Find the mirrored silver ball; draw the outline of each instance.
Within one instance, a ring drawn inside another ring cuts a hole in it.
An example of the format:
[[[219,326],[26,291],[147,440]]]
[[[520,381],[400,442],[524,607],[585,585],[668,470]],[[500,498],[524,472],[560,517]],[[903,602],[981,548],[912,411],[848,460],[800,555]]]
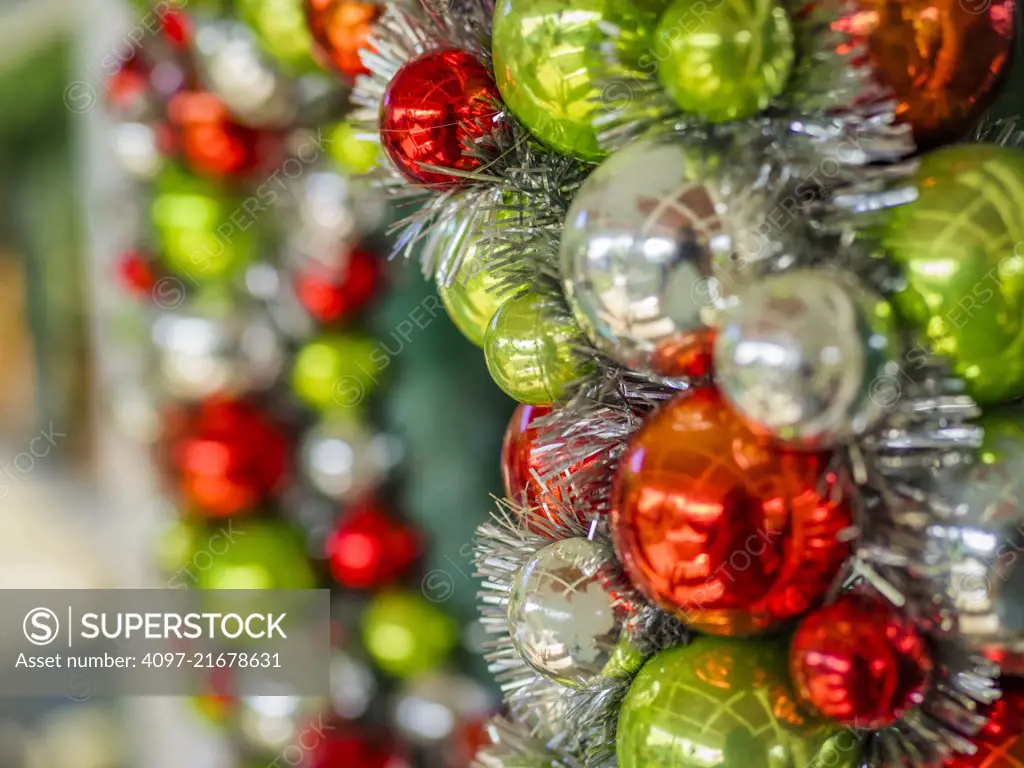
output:
[[[303,472],[314,488],[330,498],[345,502],[350,501],[373,489],[397,461],[393,441],[384,435],[375,435],[356,415],[338,414],[327,417],[307,433],[301,446],[301,461]]]
[[[896,331],[890,303],[866,290],[851,276],[841,273],[796,268],[755,282],[739,291],[715,338],[714,365],[717,385],[736,410],[756,428],[789,443],[815,448],[831,445],[867,431],[893,405],[887,384],[898,373]]]

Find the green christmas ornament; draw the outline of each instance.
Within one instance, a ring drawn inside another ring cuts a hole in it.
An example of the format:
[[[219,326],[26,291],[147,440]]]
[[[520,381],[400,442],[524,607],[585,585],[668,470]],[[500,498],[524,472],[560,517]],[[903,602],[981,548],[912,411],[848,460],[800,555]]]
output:
[[[484,349],[487,366],[493,380],[508,395],[519,402],[534,405],[549,405],[562,397],[566,386],[586,373],[590,366],[575,349],[583,341],[579,328],[570,320],[553,319],[544,298],[534,293],[527,293],[506,301],[494,316],[485,336]]]
[[[303,345],[296,355],[292,370],[291,383],[294,393],[311,407],[324,411],[362,407],[367,397],[380,382],[383,372],[391,363],[385,350],[371,338],[359,333],[324,333]]]
[[[783,7],[774,0],[732,0],[710,4],[700,0],[675,0],[662,16],[658,26],[654,53],[660,82],[679,107],[714,122],[741,120],[763,111],[785,87],[794,62],[794,37],[789,16]]]
[[[500,281],[484,265],[485,251],[479,247],[479,240],[488,227],[494,225],[495,216],[460,212],[438,223],[427,247],[440,258],[436,277],[439,295],[450,318],[462,334],[474,344],[482,347],[487,328],[495,314],[505,301],[517,291],[516,287],[494,290]]]
[[[435,669],[444,663],[456,645],[458,634],[455,621],[418,593],[394,591],[381,593],[375,597],[364,612],[361,625],[363,644],[378,666],[386,673],[396,677],[410,677]]]
[[[609,1],[605,0],[500,0],[496,5],[493,22],[492,49],[496,83],[505,103],[516,117],[540,140],[559,152],[589,161],[599,161],[605,154],[599,147],[592,121],[595,110],[599,108],[600,90],[595,84],[593,67],[600,43],[605,37],[597,25],[608,20]]]
[[[382,153],[380,141],[361,138],[355,125],[349,121],[342,121],[329,128],[326,143],[329,155],[340,171],[346,174],[357,175],[367,174],[377,166]]]
[[[175,170],[166,171],[158,181],[150,212],[153,229],[161,257],[168,269],[186,279],[189,285],[213,283],[230,277],[252,260],[257,249],[256,231],[259,225],[241,209],[243,201],[216,183]]]
[[[307,24],[303,0],[235,0],[235,5],[240,18],[253,30],[261,47],[293,74],[321,71],[313,58],[313,39]]]
[[[788,675],[788,638],[746,640],[699,635],[689,646],[678,646],[661,652],[649,660],[634,680],[622,704],[617,734],[617,755],[619,768],[651,768],[658,765],[678,768],[844,768],[858,765],[859,751],[856,736],[839,725],[812,717],[798,708]]]
[[[933,351],[952,360],[954,371],[964,379],[970,393],[982,404],[1004,402],[1024,395],[1024,151],[989,145],[959,145],[932,152],[922,159],[916,177],[919,198],[894,210],[883,232],[883,245],[903,271],[908,287],[894,298],[898,311],[929,343]]]

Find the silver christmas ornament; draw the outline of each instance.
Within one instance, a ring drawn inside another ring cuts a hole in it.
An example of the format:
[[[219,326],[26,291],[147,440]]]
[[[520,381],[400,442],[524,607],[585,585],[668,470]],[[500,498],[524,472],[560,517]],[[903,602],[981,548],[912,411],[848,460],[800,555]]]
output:
[[[393,706],[393,720],[397,729],[409,743],[425,747],[441,744],[451,737],[459,725],[467,721],[483,718],[495,708],[487,691],[480,684],[469,678],[444,672],[435,672],[415,679],[402,689]]]
[[[556,542],[545,547],[523,566],[512,585],[508,601],[508,623],[512,642],[524,661],[540,674],[559,684],[576,689],[585,689],[626,677],[635,672],[642,658],[628,644],[625,627],[633,612],[629,604],[619,600],[612,555],[604,546],[582,538],[573,538]]]
[[[795,268],[763,279],[739,291],[730,310],[722,316],[714,347],[714,367],[717,385],[736,410],[758,430],[767,432],[786,442],[812,448],[829,446],[865,432],[894,404],[887,386],[899,373],[895,320],[889,302],[863,288],[853,277],[844,273]]]
[[[353,414],[338,413],[327,417],[311,430],[303,440],[301,450],[302,470],[314,488],[330,498],[344,502],[351,501],[375,487],[398,461],[394,440],[385,435],[374,435],[363,421]]]
[[[121,165],[130,175],[137,179],[144,180],[154,179],[166,165],[166,159],[159,149],[157,133],[154,126],[136,122],[122,122],[113,126],[112,133],[113,150]]]
[[[354,720],[365,714],[377,692],[376,678],[368,667],[342,650],[333,650],[331,659],[330,680],[331,699],[334,712],[344,719]]]
[[[763,201],[754,185],[730,195],[698,153],[679,144],[663,140],[639,141],[605,161],[581,187],[568,213],[561,242],[562,273],[567,294],[578,320],[601,351],[630,369],[675,375],[670,366],[663,370],[658,357],[712,326],[714,311],[733,288],[735,260],[758,246],[756,226]]]
[[[152,333],[159,376],[170,396],[188,399],[197,399],[220,393],[236,393],[265,389],[277,379],[282,369],[285,354],[280,334],[264,313],[254,308],[242,309],[230,302],[213,302],[195,300],[178,309],[161,312],[153,322]]]
[[[236,724],[238,733],[248,750],[261,755],[279,754],[284,748],[297,743],[299,738],[319,716],[330,712],[330,698],[299,696],[282,691],[282,695],[250,696],[240,698]]]
[[[220,20],[200,22],[194,35],[197,64],[201,79],[209,91],[217,95],[233,115],[246,124],[257,126],[283,126],[291,124],[296,117],[295,94],[292,82],[273,66],[272,62],[259,48],[249,28],[238,22]]]

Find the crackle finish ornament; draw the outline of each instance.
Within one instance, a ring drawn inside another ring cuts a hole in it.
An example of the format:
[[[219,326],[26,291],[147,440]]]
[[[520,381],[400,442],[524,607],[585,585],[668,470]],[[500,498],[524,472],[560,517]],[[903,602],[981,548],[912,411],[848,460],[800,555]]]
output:
[[[620,768],[753,768],[851,768],[858,763],[859,751],[854,733],[804,713],[798,705],[787,674],[786,638],[750,641],[705,636],[696,638],[687,646],[677,646],[660,652],[646,663],[633,682],[623,702],[618,723],[616,752]]]
[[[630,443],[619,465],[612,489],[612,531],[616,549],[632,582],[659,606],[695,628],[712,634],[747,635],[770,631],[804,613],[821,601],[849,553],[849,546],[837,536],[853,522],[847,502],[830,499],[836,477],[828,471],[829,453],[790,450],[752,432],[713,388],[703,387],[676,397],[647,420]]]
[[[952,360],[954,372],[965,380],[970,394],[983,405],[1008,401],[1024,395],[1024,244],[1024,150],[986,145],[961,145],[938,150],[923,157],[915,179],[919,194],[917,200],[894,209],[883,234],[883,245],[902,270],[908,287],[893,298],[896,306],[905,319],[928,341],[935,352]]]
[[[771,276],[738,293],[737,306],[726,315],[715,338],[714,366],[716,382],[728,401],[754,429],[803,447],[826,447],[862,433],[872,426],[892,403],[878,392],[880,382],[888,382],[900,372],[893,358],[898,354],[895,319],[891,304],[860,286],[850,275],[801,268]]]
[[[707,167],[692,151],[663,139],[639,141],[605,161],[580,189],[568,214],[560,248],[565,288],[573,310],[588,336],[606,354],[632,370],[651,371],[659,360],[673,358],[662,352],[707,333],[725,292],[722,280],[733,252],[748,244],[737,240],[739,232],[755,233],[757,226],[744,227],[747,200],[725,204],[716,193]],[[663,376],[681,375],[679,370],[655,370]]]
[[[519,571],[510,592],[508,608],[509,629],[513,643],[523,660],[542,675],[567,687],[585,689],[605,681],[628,676],[636,671],[642,658],[623,644],[626,625],[633,610],[628,602],[616,598],[612,553],[595,543],[579,537],[556,542],[545,547]]]

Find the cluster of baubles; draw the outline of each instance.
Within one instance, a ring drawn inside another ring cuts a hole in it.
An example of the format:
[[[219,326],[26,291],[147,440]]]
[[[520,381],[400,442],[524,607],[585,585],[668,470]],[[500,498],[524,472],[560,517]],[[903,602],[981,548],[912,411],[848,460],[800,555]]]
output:
[[[381,140],[395,170],[409,182],[457,197],[489,183],[486,147],[511,124],[529,133],[539,150],[575,157],[589,173],[566,211],[556,267],[565,296],[555,298],[532,285],[510,286],[488,259],[487,229],[502,227],[500,216],[468,204],[438,224],[427,245],[445,307],[467,338],[482,347],[494,382],[521,404],[508,428],[501,462],[507,494],[524,508],[530,534],[548,536],[568,519],[586,524],[605,511],[615,552],[591,538],[552,538],[513,578],[506,609],[512,644],[532,671],[567,688],[593,690],[631,678],[618,720],[617,759],[622,768],[788,763],[857,764],[860,742],[842,728],[881,729],[899,722],[936,686],[935,638],[950,634],[1014,672],[1024,669],[1024,627],[1015,619],[1024,596],[1013,552],[1019,539],[1021,431],[995,430],[956,507],[968,517],[922,531],[932,563],[959,556],[957,576],[985,584],[972,592],[950,576],[934,603],[956,602],[954,617],[899,611],[869,591],[849,591],[825,604],[853,551],[855,499],[837,472],[844,448],[877,428],[894,409],[926,354],[940,355],[983,407],[1024,397],[1024,151],[969,143],[922,153],[913,183],[917,197],[878,215],[872,235],[900,277],[884,289],[826,259],[790,254],[764,275],[743,267],[760,256],[781,197],[760,179],[762,158],[749,158],[752,172],[725,166],[744,156],[713,151],[679,131],[640,139],[608,157],[601,139],[602,114],[618,96],[602,90],[609,28],[636,42],[634,69],[643,70],[700,129],[772,113],[800,66],[802,26],[814,10],[766,0],[710,4],[697,0],[565,1],[501,0],[495,4],[490,59],[439,44],[398,67],[380,105]],[[923,150],[963,136],[975,125],[1006,71],[1017,22],[1014,3],[861,1],[832,25],[843,57],[858,50]],[[593,503],[589,459],[553,474],[543,419],[563,406],[576,383],[607,360],[678,392],[643,421],[610,471],[610,501]],[[695,641],[642,658],[631,636],[634,607],[617,581],[620,566],[633,589],[699,634]],[[1000,731],[1006,718],[992,714],[1007,766],[1024,756],[1020,730]]]
[[[158,428],[150,432],[179,520],[158,544],[169,586],[200,589],[303,590],[331,586],[342,620],[332,628],[332,698],[240,696],[244,681],[221,675],[198,704],[231,725],[248,759],[267,762],[295,743],[310,717],[327,712],[341,718],[303,759],[306,768],[395,768],[408,765],[409,748],[459,753],[452,765],[466,765],[492,700],[478,684],[443,669],[460,639],[453,619],[416,589],[425,541],[419,530],[397,514],[389,485],[402,448],[369,417],[391,359],[368,329],[368,314],[385,288],[385,261],[378,248],[384,201],[356,177],[378,161],[380,143],[359,138],[351,122],[327,123],[321,104],[338,105],[338,86],[316,71],[311,54],[348,81],[363,71],[358,57],[380,5],[333,0],[237,2],[244,23],[217,18],[208,2],[186,12],[163,4],[148,11],[162,23],[161,32],[140,42],[109,83],[119,157],[139,185],[133,189],[142,224],[130,229],[146,245],[125,252],[116,265],[121,283],[140,301],[149,336],[147,381]],[[373,699],[381,675],[395,680],[393,723],[400,733],[371,734],[351,724],[379,706]]]

